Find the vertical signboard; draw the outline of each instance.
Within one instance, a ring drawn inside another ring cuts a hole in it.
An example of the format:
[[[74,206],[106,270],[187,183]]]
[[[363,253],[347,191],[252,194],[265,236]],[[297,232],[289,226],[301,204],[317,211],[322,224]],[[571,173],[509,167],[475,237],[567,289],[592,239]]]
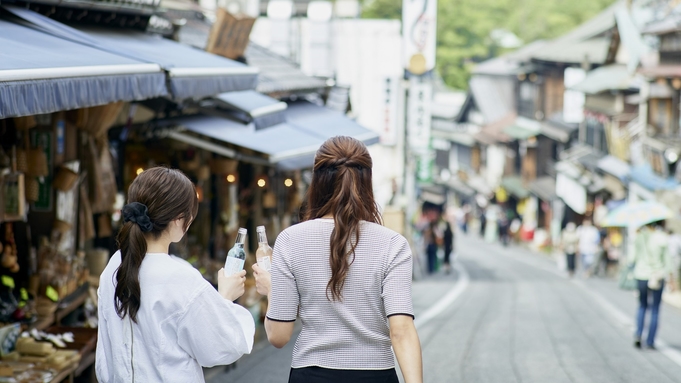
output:
[[[411,149],[418,153],[423,153],[427,152],[430,144],[431,122],[431,109],[432,87],[431,83],[422,83],[419,79],[412,77],[410,83],[408,106],[407,130],[408,136],[408,143]]]
[[[403,63],[405,68],[413,74],[420,75],[433,69],[435,65],[436,45],[436,36],[437,4],[436,0],[403,0],[403,13],[402,17],[403,27]]]
[[[585,79],[586,73],[583,69],[577,68],[566,68],[564,72],[564,82],[565,88],[563,106],[563,118],[566,123],[581,123],[584,119],[584,111],[585,97],[584,93],[570,89],[570,87],[577,85]]]
[[[383,81],[383,85],[382,89],[383,93],[383,105],[382,122],[380,136],[380,142],[385,145],[395,145],[397,142],[397,129],[398,107],[398,101],[399,81],[397,77],[385,77]]]

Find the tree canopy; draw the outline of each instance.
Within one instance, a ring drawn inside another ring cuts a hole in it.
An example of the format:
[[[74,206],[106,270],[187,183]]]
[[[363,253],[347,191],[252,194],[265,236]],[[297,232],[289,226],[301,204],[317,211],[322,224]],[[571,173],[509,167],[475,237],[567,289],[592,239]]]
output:
[[[551,39],[561,35],[589,19],[614,2],[613,0],[438,0],[437,41],[437,68],[440,75],[449,86],[460,89],[466,89],[471,70],[474,64],[505,52],[490,36],[493,31],[499,29],[507,30],[518,36],[525,44],[540,39]],[[364,3],[362,18],[401,19],[402,0],[374,0],[370,3]]]

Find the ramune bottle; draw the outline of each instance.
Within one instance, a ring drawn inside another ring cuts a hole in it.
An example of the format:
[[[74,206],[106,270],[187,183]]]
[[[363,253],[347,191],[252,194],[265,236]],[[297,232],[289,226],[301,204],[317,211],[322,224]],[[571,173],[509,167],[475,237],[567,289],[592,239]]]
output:
[[[247,229],[243,228],[239,228],[234,247],[229,251],[226,260],[224,270],[225,275],[228,276],[239,272],[243,269],[245,261],[246,254],[244,248],[245,239],[247,234]]]
[[[259,226],[256,228],[258,239],[258,248],[256,254],[257,263],[260,267],[269,272],[271,268],[271,263],[272,249],[269,245],[266,234],[266,230],[264,226]]]

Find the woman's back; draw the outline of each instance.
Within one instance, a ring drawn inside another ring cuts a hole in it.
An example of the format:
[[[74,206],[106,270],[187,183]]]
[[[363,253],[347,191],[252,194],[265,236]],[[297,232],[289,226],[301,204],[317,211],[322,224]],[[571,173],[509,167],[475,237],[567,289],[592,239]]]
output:
[[[292,364],[293,368],[316,366],[334,369],[388,369],[394,367],[394,362],[387,317],[396,314],[413,315],[411,295],[412,261],[410,248],[404,237],[380,225],[363,221],[360,225],[360,239],[355,251],[355,257],[349,256],[351,262],[342,291],[342,301],[328,299],[327,286],[331,277],[329,241],[335,225],[333,219],[315,219],[293,226],[280,234],[274,247],[272,281],[272,298],[267,316],[274,321],[295,321],[298,305],[303,326],[294,350]]]

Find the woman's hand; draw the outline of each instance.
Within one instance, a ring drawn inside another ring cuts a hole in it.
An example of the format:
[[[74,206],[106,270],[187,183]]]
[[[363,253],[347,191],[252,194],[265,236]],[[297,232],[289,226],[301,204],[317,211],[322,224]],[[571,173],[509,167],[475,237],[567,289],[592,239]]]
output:
[[[224,269],[221,268],[218,272],[218,292],[226,299],[232,301],[236,300],[244,294],[245,290],[246,271],[243,270],[230,276],[225,276]]]
[[[258,293],[264,296],[269,296],[271,291],[271,274],[255,263],[252,267],[256,282],[256,289]]]

